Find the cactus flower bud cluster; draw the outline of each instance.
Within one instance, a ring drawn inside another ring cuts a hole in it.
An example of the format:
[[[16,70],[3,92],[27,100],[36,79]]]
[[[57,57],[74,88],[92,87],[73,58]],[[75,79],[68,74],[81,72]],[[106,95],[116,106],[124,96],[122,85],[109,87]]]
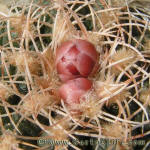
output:
[[[60,78],[62,82],[64,82],[62,86],[60,87],[59,92],[61,97],[64,101],[65,103],[70,104],[74,103],[75,104],[79,104],[80,102],[80,97],[86,93],[92,86],[92,82],[86,78],[90,75],[96,71],[97,66],[98,54],[93,44],[85,40],[78,39],[74,39],[74,40],[67,41],[62,44],[58,48],[56,52],[56,63],[55,61],[57,71]]]

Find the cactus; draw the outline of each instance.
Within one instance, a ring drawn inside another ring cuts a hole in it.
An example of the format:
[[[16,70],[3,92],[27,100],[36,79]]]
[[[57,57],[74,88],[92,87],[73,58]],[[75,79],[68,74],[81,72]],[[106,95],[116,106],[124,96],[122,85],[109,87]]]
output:
[[[0,150],[6,150],[13,149],[17,150],[50,149],[55,150],[66,149],[85,150],[83,149],[100,150],[131,150],[133,149],[148,150],[150,146],[149,138],[150,132],[150,122],[149,118],[150,110],[150,97],[149,92],[150,82],[149,78],[150,74],[150,52],[149,44],[150,38],[149,34],[150,26],[149,22],[150,16],[149,8],[150,0],[145,0],[141,1],[137,0],[132,0],[128,1],[124,0],[82,0],[28,0],[24,1],[20,0],[14,0],[12,1],[2,1],[0,5],[0,36]],[[99,55],[97,71],[91,76],[86,77],[92,82],[92,88],[85,93],[80,98],[80,103],[75,106],[76,110],[72,111],[59,94],[59,89],[63,84],[58,74],[55,62],[57,49],[62,43],[74,39],[80,39],[88,41],[93,44],[96,50]]]

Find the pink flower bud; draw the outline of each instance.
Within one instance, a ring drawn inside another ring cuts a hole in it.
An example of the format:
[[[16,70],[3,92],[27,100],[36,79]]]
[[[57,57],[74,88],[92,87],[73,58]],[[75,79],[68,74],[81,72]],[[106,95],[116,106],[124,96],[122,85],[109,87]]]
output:
[[[79,77],[86,77],[90,75],[95,69],[94,69],[96,65],[98,58],[98,54],[93,44],[85,40],[77,39],[73,40],[72,40],[65,42],[57,49],[56,54],[56,65],[57,71],[62,81],[65,81]]]
[[[92,82],[89,80],[85,78],[78,78],[76,79],[70,80],[65,83],[60,87],[59,92],[60,96],[64,101],[67,104],[71,106],[73,104],[79,104],[80,102],[81,95],[82,97],[92,86]]]

